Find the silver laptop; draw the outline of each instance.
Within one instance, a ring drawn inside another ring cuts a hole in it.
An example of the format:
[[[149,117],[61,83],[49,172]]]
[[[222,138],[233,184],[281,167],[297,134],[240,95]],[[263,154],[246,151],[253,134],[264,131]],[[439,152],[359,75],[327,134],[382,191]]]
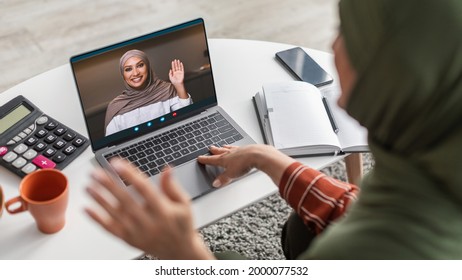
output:
[[[212,191],[212,181],[221,170],[216,168],[199,164],[196,159],[199,155],[207,154],[209,145],[247,145],[255,142],[218,106],[204,23],[203,18],[191,21],[75,56],[70,60],[92,148],[98,163],[111,172],[110,159],[114,157],[121,157],[130,161],[157,183],[159,174],[166,164],[174,166],[174,175],[193,199]],[[121,184],[125,184],[121,178],[117,178]]]

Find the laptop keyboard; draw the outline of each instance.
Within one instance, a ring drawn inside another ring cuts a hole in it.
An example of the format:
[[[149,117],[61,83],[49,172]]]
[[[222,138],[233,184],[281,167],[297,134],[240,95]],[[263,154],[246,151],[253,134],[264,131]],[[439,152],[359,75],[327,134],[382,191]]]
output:
[[[104,155],[107,161],[114,157],[120,157],[126,159],[139,168],[139,170],[149,176],[155,175],[161,172],[165,165],[177,166],[208,153],[208,147],[212,145],[219,146],[228,145],[242,139],[244,137],[218,112],[194,121],[171,130],[144,140],[138,143],[123,148],[117,151]]]

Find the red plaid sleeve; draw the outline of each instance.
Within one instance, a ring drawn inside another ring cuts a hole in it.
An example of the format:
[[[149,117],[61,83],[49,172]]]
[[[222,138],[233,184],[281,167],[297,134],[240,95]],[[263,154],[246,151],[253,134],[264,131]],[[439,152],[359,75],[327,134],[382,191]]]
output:
[[[318,234],[322,232],[327,226],[331,222],[342,216],[352,201],[356,200],[359,190],[357,186],[334,179],[314,169],[305,166],[299,162],[295,162],[286,169],[282,177],[279,187],[280,194],[299,215],[307,225],[312,226]]]

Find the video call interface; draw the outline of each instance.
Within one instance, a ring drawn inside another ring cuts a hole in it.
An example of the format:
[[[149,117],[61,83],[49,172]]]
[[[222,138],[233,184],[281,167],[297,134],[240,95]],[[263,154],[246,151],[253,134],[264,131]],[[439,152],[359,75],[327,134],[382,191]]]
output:
[[[196,20],[190,22],[146,35],[71,58],[71,62],[92,145],[94,150],[144,134],[186,117],[196,110],[216,103],[216,98],[203,20]]]

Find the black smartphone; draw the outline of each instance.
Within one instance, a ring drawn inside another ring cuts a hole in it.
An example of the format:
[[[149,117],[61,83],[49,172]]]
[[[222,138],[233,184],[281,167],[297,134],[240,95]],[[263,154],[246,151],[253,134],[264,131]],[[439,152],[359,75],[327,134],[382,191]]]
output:
[[[287,69],[299,80],[307,82],[319,87],[333,82],[333,78],[318,64],[300,47],[296,47],[287,50],[281,51],[276,53],[276,57],[279,62]]]

